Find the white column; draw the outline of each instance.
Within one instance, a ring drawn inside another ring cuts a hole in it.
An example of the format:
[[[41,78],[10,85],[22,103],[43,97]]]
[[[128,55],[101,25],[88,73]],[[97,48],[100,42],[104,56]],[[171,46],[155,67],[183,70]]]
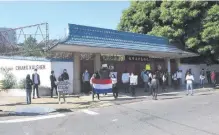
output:
[[[168,85],[171,86],[172,80],[171,71],[171,67],[170,58],[166,58],[168,59],[165,59],[167,68],[168,76]]]
[[[95,71],[100,70],[101,66],[101,54],[95,54],[94,59],[94,72],[97,72]]]
[[[80,53],[74,53],[73,69],[73,93],[76,94],[81,92],[81,82],[80,69],[80,65],[81,67],[80,63],[81,65],[80,60]]]

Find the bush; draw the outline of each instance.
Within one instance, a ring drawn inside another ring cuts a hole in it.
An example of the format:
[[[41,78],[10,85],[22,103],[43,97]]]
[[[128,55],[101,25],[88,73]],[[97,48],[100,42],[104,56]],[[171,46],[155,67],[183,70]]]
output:
[[[2,70],[2,75],[3,73],[4,78],[5,79],[1,80],[1,89],[10,89],[14,87],[16,83],[16,80],[14,75],[8,70]]]
[[[26,81],[25,77],[24,79],[21,79],[18,84],[14,86],[14,88],[23,89],[25,89]]]

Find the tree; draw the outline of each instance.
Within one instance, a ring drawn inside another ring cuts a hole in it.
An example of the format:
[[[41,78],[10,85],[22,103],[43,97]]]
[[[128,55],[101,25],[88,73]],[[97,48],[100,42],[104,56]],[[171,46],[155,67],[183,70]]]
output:
[[[23,44],[20,44],[21,48],[22,55],[27,56],[43,56],[45,55],[41,46],[39,46],[36,39],[31,36],[29,37],[25,40]]]
[[[199,53],[202,55],[209,56],[209,53],[216,52],[219,48],[218,42],[219,36],[218,28],[219,14],[218,2],[216,1],[209,2],[209,1],[155,1],[147,1],[141,2],[135,1],[131,3],[129,8],[123,11],[122,17],[118,26],[118,30],[135,32],[140,33],[166,37],[169,39],[170,43],[177,45],[183,49],[188,50]],[[216,53],[213,54],[216,55]]]

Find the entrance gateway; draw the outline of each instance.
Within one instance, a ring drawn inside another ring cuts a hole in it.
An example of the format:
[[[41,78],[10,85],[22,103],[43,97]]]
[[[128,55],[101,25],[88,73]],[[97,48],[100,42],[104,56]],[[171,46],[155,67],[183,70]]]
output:
[[[68,34],[67,38],[48,49],[55,52],[74,52],[73,80],[73,93],[81,93],[81,72],[83,72],[81,65],[86,62],[81,61],[80,53],[90,53],[94,55],[93,61],[88,65],[93,65],[94,72],[101,68],[101,57],[106,54],[113,55],[121,55],[125,56],[125,60],[121,62],[111,62],[114,66],[127,68],[131,70],[142,70],[146,64],[150,64],[153,70],[158,67],[160,68],[160,64],[155,63],[161,63],[167,70],[170,75],[171,71],[171,67],[174,67],[171,61],[178,67],[180,63],[180,58],[199,56],[197,54],[181,50],[174,46],[169,44],[169,42],[167,38],[153,36],[149,35],[118,31],[116,30],[106,29],[94,27],[71,24],[68,24]],[[169,84],[171,83],[171,79],[169,76]],[[107,62],[105,61],[102,60],[102,62]],[[122,70],[118,72],[123,72]],[[143,61],[141,61],[142,57]]]

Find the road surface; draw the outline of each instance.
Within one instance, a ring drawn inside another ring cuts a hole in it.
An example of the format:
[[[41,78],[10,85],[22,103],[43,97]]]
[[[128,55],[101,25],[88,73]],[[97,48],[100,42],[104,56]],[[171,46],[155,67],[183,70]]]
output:
[[[46,118],[41,118],[44,116],[28,117],[22,117],[22,119],[11,118],[12,121],[5,121],[0,124],[0,135],[219,135],[219,92],[208,92],[203,94],[197,94],[193,96],[185,96],[169,98],[161,97],[157,97],[161,100],[156,101],[148,100],[140,102],[113,106],[105,108],[92,109],[82,110],[70,113],[63,114],[59,114]],[[14,122],[13,119],[17,119]]]

